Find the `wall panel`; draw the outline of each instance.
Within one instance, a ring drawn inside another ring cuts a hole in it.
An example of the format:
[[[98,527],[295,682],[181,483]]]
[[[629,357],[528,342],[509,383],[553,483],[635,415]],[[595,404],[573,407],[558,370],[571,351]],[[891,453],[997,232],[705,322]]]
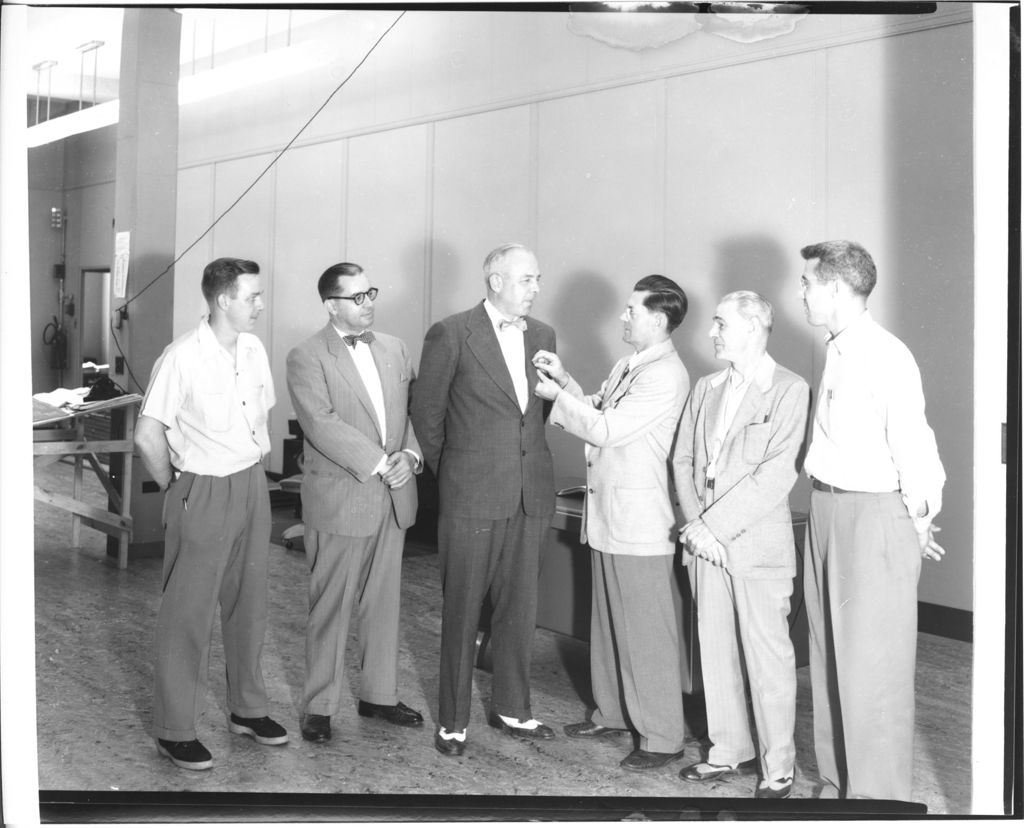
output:
[[[202,270],[213,258],[213,234],[200,238],[214,220],[214,164],[200,167],[179,170],[178,187],[176,241],[176,255],[180,260],[175,267],[174,316],[173,334],[175,338],[196,326],[201,318],[208,313],[201,291]],[[182,256],[184,250],[195,243],[194,247]]]

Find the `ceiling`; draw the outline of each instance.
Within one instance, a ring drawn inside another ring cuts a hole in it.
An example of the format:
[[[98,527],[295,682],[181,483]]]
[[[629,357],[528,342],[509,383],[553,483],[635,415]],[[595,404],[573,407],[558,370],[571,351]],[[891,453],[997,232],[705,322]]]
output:
[[[29,6],[27,10],[27,90],[31,96],[38,94],[43,98],[93,101],[94,88],[96,103],[117,99],[123,14],[123,8],[99,7],[63,7]],[[272,8],[254,9],[218,9],[183,8],[175,10],[181,15],[181,54],[182,76],[230,61],[233,57],[286,45],[293,31],[339,12],[333,11]],[[93,41],[104,44],[94,50],[83,52],[78,48]],[[51,68],[38,70],[33,68],[46,61],[57,61]]]

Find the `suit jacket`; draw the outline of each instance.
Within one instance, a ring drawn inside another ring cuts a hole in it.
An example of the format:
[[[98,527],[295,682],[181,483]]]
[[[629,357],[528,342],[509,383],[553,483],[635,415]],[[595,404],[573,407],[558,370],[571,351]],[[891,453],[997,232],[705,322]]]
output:
[[[549,421],[586,441],[587,484],[581,540],[604,553],[630,555],[673,555],[676,547],[676,521],[669,481],[669,455],[689,386],[689,378],[671,340],[641,352],[636,366],[621,380],[629,358],[620,359],[598,393],[586,397],[573,379],[556,398]]]
[[[553,516],[555,503],[553,465],[545,434],[545,421],[550,405],[531,393],[526,413],[522,412],[492,323],[482,302],[469,310],[453,315],[433,325],[426,334],[418,379],[413,386],[411,416],[424,453],[424,460],[438,478],[439,513],[459,517],[496,520],[511,517],[521,504],[527,516]],[[551,327],[530,317],[524,336],[526,371],[532,389],[535,370],[530,361],[538,349],[555,350],[555,334]]]
[[[416,520],[417,490],[414,480],[392,490],[373,471],[381,457],[407,448],[422,456],[408,414],[408,394],[413,375],[413,365],[404,343],[396,337],[378,332],[369,346],[381,380],[386,420],[386,446],[382,444],[376,413],[352,356],[331,323],[289,352],[287,359],[287,383],[297,418],[304,432],[304,464],[301,491],[304,523],[315,530],[361,538],[374,534],[387,514],[392,511],[399,527],[406,528]]]
[[[798,457],[804,442],[809,403],[808,383],[765,354],[726,434],[716,466],[713,500],[705,509],[707,467],[726,386],[728,369],[699,379],[683,411],[674,456],[675,483],[683,518],[686,522],[699,517],[728,551],[728,572],[737,577],[792,577],[795,573],[795,547],[788,497],[798,475]],[[684,563],[693,558],[686,552]]]

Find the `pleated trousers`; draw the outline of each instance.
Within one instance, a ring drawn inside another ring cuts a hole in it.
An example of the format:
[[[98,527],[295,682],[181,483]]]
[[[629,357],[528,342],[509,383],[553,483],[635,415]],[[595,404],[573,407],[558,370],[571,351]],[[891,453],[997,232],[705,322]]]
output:
[[[899,493],[835,493],[812,490],[807,536],[804,590],[808,615],[815,751],[825,799],[835,797],[910,800],[912,786],[915,701],[914,688],[917,633],[917,590],[922,558],[913,525]]]
[[[662,753],[677,753],[683,750],[685,738],[678,630],[675,607],[670,586],[673,576],[673,555],[637,556],[604,553],[591,548],[592,577],[591,635],[590,648],[592,690],[597,707],[591,721],[606,727],[633,729],[640,735],[640,749]]]
[[[490,627],[493,669],[491,712],[525,721],[532,719],[529,676],[536,619],[539,557],[550,526],[551,516],[529,516],[520,508],[508,519],[493,520],[456,517],[442,513],[439,517],[439,557],[443,594],[439,703],[439,724],[449,731],[466,729],[470,718],[476,636],[484,597],[489,594],[493,610]]]
[[[196,739],[196,724],[203,707],[207,687],[211,638],[216,611],[219,604],[226,667],[227,701],[230,712],[245,718],[267,716],[267,700],[260,662],[267,620],[267,576],[271,515],[266,476],[262,463],[223,478],[183,473],[166,492],[164,506],[165,538],[162,597],[157,620],[153,735],[172,742]]]
[[[398,527],[393,514],[389,510],[375,534],[367,537],[349,537],[305,528],[304,539],[307,561],[310,567],[309,598],[306,637],[306,676],[303,693],[305,713],[330,716],[337,714],[344,692],[344,669],[350,622],[354,609],[357,619],[357,636],[360,659],[360,699],[373,704],[392,705],[397,703],[398,644],[401,568],[405,530]]]
[[[725,569],[698,558],[694,560],[701,663],[710,742],[709,763],[719,765],[734,765],[757,756],[763,779],[773,780],[792,775],[795,764],[795,740],[796,673],[794,649],[789,634],[788,617],[793,586],[792,578],[747,579],[734,577]],[[746,689],[748,683],[758,741],[756,748],[752,739]]]

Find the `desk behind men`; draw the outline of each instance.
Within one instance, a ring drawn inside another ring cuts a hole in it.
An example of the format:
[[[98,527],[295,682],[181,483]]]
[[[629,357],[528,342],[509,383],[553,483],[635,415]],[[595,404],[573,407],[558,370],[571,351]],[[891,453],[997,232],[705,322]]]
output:
[[[74,457],[73,495],[49,491],[36,484],[34,490],[36,500],[64,509],[72,514],[72,547],[79,548],[82,524],[118,539],[118,567],[127,568],[128,546],[131,538],[132,522],[130,507],[133,441],[137,406],[142,399],[140,394],[127,394],[116,398],[89,403],[73,409],[59,409],[34,403],[33,418],[33,453],[37,463],[55,462],[63,457]],[[85,419],[121,408],[124,414],[124,437],[117,439],[100,440],[86,438]],[[83,472],[87,462],[106,492],[109,504],[107,509],[83,502]],[[119,493],[109,472],[100,463],[98,454],[124,455],[124,470]]]

